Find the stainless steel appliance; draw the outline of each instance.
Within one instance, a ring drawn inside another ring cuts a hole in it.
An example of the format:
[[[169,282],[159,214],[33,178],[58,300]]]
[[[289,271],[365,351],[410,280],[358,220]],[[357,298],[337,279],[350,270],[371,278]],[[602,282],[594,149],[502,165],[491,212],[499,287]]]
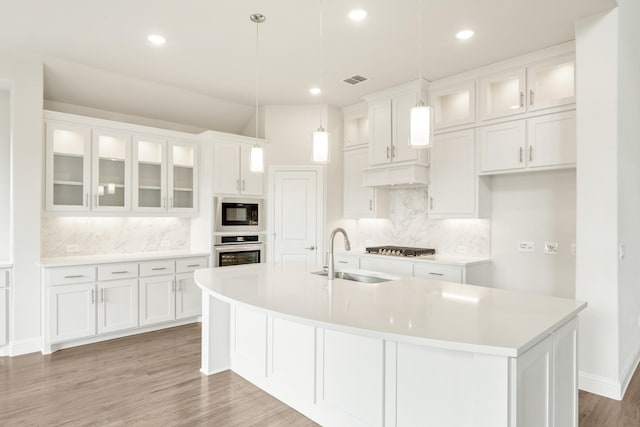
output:
[[[261,235],[256,234],[254,235],[221,235],[215,236],[214,249],[213,247],[214,267],[222,267],[226,266],[248,264],[265,262],[264,243],[261,238]]]
[[[366,247],[366,253],[396,256],[418,257],[422,256],[435,255],[435,249],[425,248],[420,248],[397,246],[379,246],[375,247]]]
[[[217,197],[214,201],[215,231],[220,232],[230,231],[237,232],[245,232],[260,231],[264,230],[263,209],[263,199],[255,198]]]

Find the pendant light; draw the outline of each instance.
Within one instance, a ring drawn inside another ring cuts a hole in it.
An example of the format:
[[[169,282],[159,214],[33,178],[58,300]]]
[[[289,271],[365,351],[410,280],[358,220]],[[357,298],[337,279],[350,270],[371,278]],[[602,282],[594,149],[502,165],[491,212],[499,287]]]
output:
[[[322,127],[324,107],[321,106],[320,125],[317,131],[313,133],[312,139],[313,143],[312,156],[312,161],[316,163],[330,163],[330,154],[329,133]],[[322,67],[323,57],[323,2],[320,0],[320,50],[319,48],[320,54],[320,84],[322,87],[323,73]]]
[[[419,11],[418,15],[419,21],[419,32],[418,36],[419,48],[419,85],[418,102],[416,106],[411,109],[410,116],[410,129],[409,146],[418,149],[428,148],[430,144],[431,124],[431,107],[425,106],[421,99],[422,91],[422,15],[422,0],[418,0],[419,6]]]
[[[259,108],[259,24],[264,22],[266,18],[264,15],[258,13],[250,15],[250,20],[256,24],[256,74],[255,97],[255,138],[258,138]],[[250,150],[250,172],[259,173],[264,173],[264,148],[256,143]]]

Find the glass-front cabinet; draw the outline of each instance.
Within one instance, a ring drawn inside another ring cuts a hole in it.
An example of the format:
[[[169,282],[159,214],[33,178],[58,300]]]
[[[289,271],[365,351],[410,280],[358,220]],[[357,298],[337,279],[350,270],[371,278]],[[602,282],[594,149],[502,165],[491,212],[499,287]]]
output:
[[[101,211],[126,211],[130,209],[130,178],[131,140],[130,136],[105,130],[94,130],[93,141],[93,203],[92,210]]]
[[[525,98],[526,78],[526,70],[523,68],[510,71],[503,72],[480,79],[480,117],[483,120],[493,119],[526,112]]]
[[[133,181],[134,185],[133,204],[134,211],[153,212],[191,212],[196,210],[197,174],[197,146],[193,143],[169,141],[147,137],[135,137],[134,142],[134,154]]]
[[[90,207],[91,151],[91,128],[69,125],[52,121],[46,121],[46,128],[46,203],[47,210],[58,211],[88,211]]]
[[[434,109],[434,128],[438,129],[467,124],[475,122],[475,108],[476,104],[475,97],[475,81],[473,80],[442,88],[431,89],[431,102]]]
[[[545,61],[529,66],[527,70],[528,76],[527,76],[529,92],[529,111],[534,111],[569,104],[575,103],[575,60],[573,55],[565,55]]]

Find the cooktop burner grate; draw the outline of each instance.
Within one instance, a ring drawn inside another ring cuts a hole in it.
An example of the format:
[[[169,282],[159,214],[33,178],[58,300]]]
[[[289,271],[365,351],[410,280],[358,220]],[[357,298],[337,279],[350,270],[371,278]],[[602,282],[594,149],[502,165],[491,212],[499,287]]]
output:
[[[434,255],[436,251],[430,248],[421,248],[398,246],[377,246],[375,247],[367,247],[365,252],[372,254],[376,254],[398,256],[418,257],[419,256]]]

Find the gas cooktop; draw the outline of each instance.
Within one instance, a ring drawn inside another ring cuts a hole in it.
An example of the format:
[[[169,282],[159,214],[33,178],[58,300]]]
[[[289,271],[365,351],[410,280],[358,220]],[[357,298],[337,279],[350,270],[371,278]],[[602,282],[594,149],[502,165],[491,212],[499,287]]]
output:
[[[419,256],[434,255],[436,251],[430,248],[421,248],[398,246],[377,246],[375,247],[367,247],[365,252],[372,254],[376,254],[396,256],[418,257]]]

